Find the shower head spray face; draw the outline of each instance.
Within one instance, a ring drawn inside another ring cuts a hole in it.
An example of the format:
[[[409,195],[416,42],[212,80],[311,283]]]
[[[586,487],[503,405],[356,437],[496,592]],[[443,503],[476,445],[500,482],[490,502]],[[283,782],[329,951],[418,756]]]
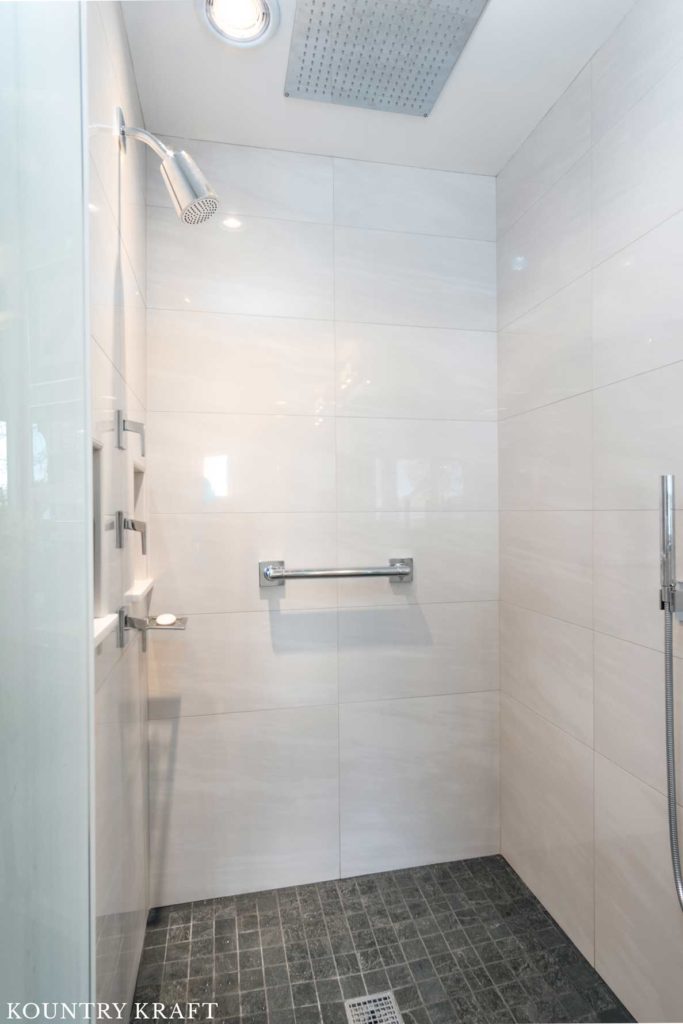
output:
[[[209,219],[218,210],[218,199],[211,186],[194,161],[185,151],[171,152],[162,162],[160,168],[161,173],[178,215],[185,224],[199,224]]]

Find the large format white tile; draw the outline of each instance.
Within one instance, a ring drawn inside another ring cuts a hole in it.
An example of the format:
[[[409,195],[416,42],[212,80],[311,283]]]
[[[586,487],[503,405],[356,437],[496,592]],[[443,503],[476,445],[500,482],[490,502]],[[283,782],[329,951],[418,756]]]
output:
[[[336,708],[300,708],[235,714],[187,717],[150,723],[150,758],[152,903],[160,905],[302,883],[336,877],[339,869],[338,808],[338,725]]]
[[[325,567],[335,564],[335,514],[243,514],[172,515],[150,515],[150,546],[152,573],[155,579],[152,604],[153,614],[168,611],[178,614],[192,614],[275,609],[279,607],[304,608],[336,606],[336,583],[330,580],[289,581],[282,587],[263,589],[259,587],[258,562],[268,560],[285,560],[289,567]]]
[[[569,171],[498,240],[498,307],[500,328],[506,326],[586,272],[590,266],[590,249],[591,227],[590,204],[591,167],[589,157],[584,157]]]
[[[174,150],[183,149],[190,153],[210,182],[219,198],[218,218],[237,215],[331,224],[333,191],[332,160],[326,157],[268,149],[264,149],[164,136],[164,141]],[[153,206],[171,207],[171,201],[158,170],[158,160],[150,154],[147,179],[148,203]]]
[[[591,276],[586,274],[501,331],[498,336],[498,377],[499,415],[503,418],[588,391],[592,385]]]
[[[219,217],[189,230],[170,208],[148,207],[148,306],[165,309],[191,309],[223,313],[331,319],[333,298],[332,228],[324,225],[244,217],[241,231],[228,230]]]
[[[495,423],[429,421],[425,420],[337,418],[336,430],[338,507],[345,511],[443,511],[463,509],[497,509],[497,431]]]
[[[340,320],[377,323],[432,326],[488,331],[496,329],[495,293],[496,285],[495,243],[391,232],[335,228],[335,311]]]
[[[149,409],[156,410],[267,414],[280,413],[318,415],[334,411],[334,330],[331,322],[322,321],[203,313],[191,311],[148,310],[147,335],[149,351]]]
[[[673,889],[665,798],[601,756],[595,755],[596,791],[595,881],[596,903],[596,968],[638,1021],[678,1021],[683,1003],[683,974],[680,969],[683,952],[683,918]]]
[[[592,626],[592,516],[591,512],[529,511],[505,511],[500,514],[500,550],[501,600],[587,627]]]
[[[683,56],[683,13],[679,0],[638,0],[618,27],[592,59],[593,89],[593,137],[595,141],[618,122]]]
[[[594,613],[596,630],[658,650],[663,649],[664,621],[659,602],[660,564],[659,514],[655,511],[599,511],[594,514]],[[683,653],[683,646],[679,638],[680,628],[675,626],[674,637],[679,650]],[[677,528],[679,537],[683,528],[683,516],[677,517]]]
[[[348,704],[340,707],[341,872],[344,876],[494,853],[498,851],[498,696],[493,692]]]
[[[150,474],[150,507],[152,511],[166,513],[335,511],[335,431],[333,419],[296,416],[265,416],[200,413],[157,412],[150,414],[148,422],[148,457],[153,468]]]
[[[679,62],[621,121],[598,142],[593,152],[593,260],[596,265],[683,208],[683,62]]]
[[[339,513],[338,559],[341,566],[386,565],[390,558],[414,557],[414,579],[412,583],[393,582],[387,579],[350,579],[339,582],[339,601],[341,606],[385,605],[419,603],[446,603],[496,600],[498,595],[498,516],[496,512],[466,511],[449,513]]]
[[[666,794],[666,767],[664,731],[664,658],[662,653],[601,634],[595,635],[595,749],[647,784]],[[683,703],[681,684],[683,668],[680,658],[674,660],[676,698],[676,717],[679,722]],[[677,770],[679,786],[683,783],[683,772],[680,759],[680,743],[677,735]]]
[[[659,476],[674,472],[683,483],[683,453],[680,445],[683,411],[680,398],[683,387],[683,362],[637,376],[595,391],[594,396],[594,477],[595,507],[599,509],[658,509],[660,497]],[[677,505],[681,506],[683,496],[679,489]]]
[[[270,612],[258,612],[191,616],[185,632],[151,632],[150,637],[150,718],[160,718],[213,714],[291,706],[337,704],[337,613],[335,609],[314,611],[281,611],[274,607]]]
[[[519,148],[497,177],[497,220],[499,237],[588,151],[591,140],[591,72],[588,66],[580,73]]]
[[[339,689],[342,702],[372,700],[498,689],[498,632],[497,605],[491,601],[472,604],[434,604],[381,607],[339,610]]]
[[[683,359],[683,300],[680,284],[683,273],[683,214],[679,214],[653,230],[595,269],[593,273],[594,309],[594,378],[596,386],[621,379]]]
[[[592,450],[592,395],[586,394],[567,399],[502,421],[499,425],[500,465],[500,504],[502,509],[590,509],[592,502],[591,458]]]
[[[593,745],[593,634],[591,630],[504,603],[500,607],[500,684],[502,690],[586,744]]]
[[[342,323],[336,325],[336,356],[337,410],[340,415],[440,419],[496,419],[496,336],[493,332],[452,330],[391,325]]]
[[[370,163],[354,160],[334,159],[334,192],[335,224],[351,227],[430,234],[491,241],[495,240],[495,208],[496,178],[490,177],[385,164]]]
[[[593,751],[515,700],[504,696],[501,702],[501,852],[587,958],[592,959],[594,950],[593,903]]]

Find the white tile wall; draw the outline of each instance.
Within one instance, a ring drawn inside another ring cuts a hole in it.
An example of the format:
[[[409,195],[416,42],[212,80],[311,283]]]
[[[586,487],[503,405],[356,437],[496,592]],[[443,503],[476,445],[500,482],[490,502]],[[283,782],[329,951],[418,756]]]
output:
[[[672,0],[639,0],[611,37],[505,168],[498,178],[500,447],[501,509],[501,531],[502,851],[639,1020],[677,1020],[683,1000],[678,964],[683,956],[683,923],[674,893],[667,844],[664,762],[663,623],[658,601],[659,559],[658,483],[661,472],[683,473],[677,440],[681,432],[681,237],[682,227],[683,5]],[[681,628],[675,627],[677,703],[680,707]]]
[[[145,298],[146,265],[145,148],[132,143],[122,155],[112,129],[115,106],[121,106],[129,124],[143,124],[120,6],[107,2],[86,6],[90,139],[89,209],[92,442],[99,447],[102,519],[99,593],[96,597],[96,615],[114,614],[124,602],[124,592],[147,571],[137,535],[127,533],[124,551],[116,550],[113,526],[117,509],[146,518],[144,486],[136,496],[133,474],[134,460],[141,466],[139,438],[129,433],[126,452],[116,448],[115,411],[121,408],[130,419],[145,420],[147,373]],[[147,831],[147,745],[146,666],[137,634],[129,636],[124,651],[118,650],[111,633],[95,651],[95,850],[96,980],[97,998],[107,1003],[132,999],[149,905]],[[144,615],[144,606],[130,610]]]
[[[179,225],[150,171],[148,320],[150,405],[149,441],[153,610],[190,614],[187,632],[150,638],[151,788],[155,902],[172,902],[498,850],[497,488],[494,181],[490,178],[363,164],[188,141],[185,145],[214,182],[223,202],[217,219],[191,230]],[[289,581],[283,589],[259,590],[258,560],[283,559],[291,566],[376,565],[398,556],[415,557],[415,580]],[[221,223],[227,212],[243,223],[232,232]]]

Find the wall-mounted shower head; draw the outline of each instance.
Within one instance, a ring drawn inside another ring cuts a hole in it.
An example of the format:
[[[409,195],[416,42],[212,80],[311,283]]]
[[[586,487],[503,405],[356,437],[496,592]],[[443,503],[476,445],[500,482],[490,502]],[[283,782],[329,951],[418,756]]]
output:
[[[199,224],[209,219],[217,211],[219,203],[217,195],[190,155],[184,151],[173,151],[153,135],[144,129],[126,126],[122,110],[118,109],[117,114],[120,143],[125,152],[127,138],[133,138],[143,142],[151,148],[161,160],[160,172],[178,215],[185,224]]]

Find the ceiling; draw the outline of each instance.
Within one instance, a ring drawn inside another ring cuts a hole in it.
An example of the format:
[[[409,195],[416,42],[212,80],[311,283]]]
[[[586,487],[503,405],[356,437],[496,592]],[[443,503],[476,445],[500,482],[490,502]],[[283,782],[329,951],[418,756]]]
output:
[[[490,0],[431,115],[426,118],[285,98],[283,91],[296,0],[280,0],[282,20],[276,35],[259,48],[236,49],[225,44],[204,25],[195,0],[123,0],[124,11],[146,127],[159,134],[474,173],[497,174],[526,137],[631,7],[635,0]]]

